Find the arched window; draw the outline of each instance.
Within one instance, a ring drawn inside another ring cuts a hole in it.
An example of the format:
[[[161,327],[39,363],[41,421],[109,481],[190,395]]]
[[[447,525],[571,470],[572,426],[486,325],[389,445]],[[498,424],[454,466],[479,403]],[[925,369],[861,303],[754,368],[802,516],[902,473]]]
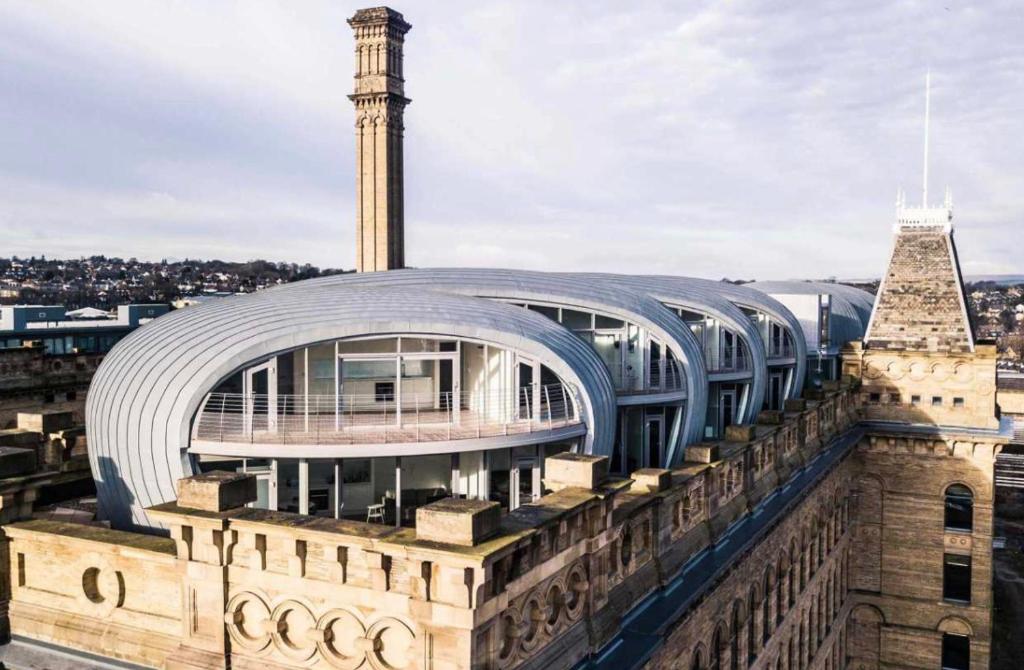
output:
[[[973,494],[967,487],[960,484],[953,484],[946,489],[945,498],[945,529],[970,532],[973,528]]]
[[[713,636],[711,647],[709,651],[709,657],[708,670],[722,670],[721,660],[722,642],[722,633],[721,628],[717,628]]]
[[[701,654],[699,650],[694,654],[693,660],[691,666],[691,670],[704,670],[703,665]]]
[[[757,655],[755,641],[755,618],[757,614],[756,603],[756,587],[752,585],[749,594],[748,608],[747,641],[748,660],[747,665],[748,667],[752,665]]]
[[[770,603],[772,595],[771,590],[771,568],[765,570],[764,579],[762,605],[762,643],[767,644],[769,640],[771,632],[770,619]]]
[[[776,581],[776,620],[780,624],[785,614],[785,606],[787,602],[784,588],[785,586],[783,562],[786,560],[784,555],[777,566]],[[790,594],[792,591],[792,586],[790,583]]]

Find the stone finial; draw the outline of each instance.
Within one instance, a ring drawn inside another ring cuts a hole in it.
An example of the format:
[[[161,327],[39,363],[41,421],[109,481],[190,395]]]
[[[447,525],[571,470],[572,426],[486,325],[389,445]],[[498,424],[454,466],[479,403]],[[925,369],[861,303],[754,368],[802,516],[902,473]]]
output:
[[[257,485],[255,476],[250,474],[220,471],[213,471],[177,480],[178,503],[179,507],[212,512],[219,512],[243,506],[257,499]]]
[[[416,513],[416,537],[420,540],[465,546],[473,546],[490,537],[498,531],[500,523],[501,509],[498,502],[469,499],[448,498],[417,508]]]
[[[755,426],[747,424],[735,424],[726,427],[724,437],[726,441],[733,442],[748,442],[755,439]]]
[[[599,456],[569,453],[562,453],[545,459],[545,474],[544,481],[546,488],[556,491],[569,487],[578,487],[588,489],[594,489],[606,479],[608,474],[609,459],[604,456]]]
[[[672,476],[670,470],[658,468],[646,468],[635,471],[630,475],[633,480],[633,487],[640,489],[645,488],[652,493],[662,491],[668,489],[671,485]]]
[[[685,453],[686,461],[701,463],[710,463],[719,460],[719,447],[718,443],[712,442],[705,442],[686,446]]]
[[[807,407],[807,401],[803,398],[791,398],[785,400],[784,406],[785,412],[800,412],[805,411]]]
[[[71,428],[73,424],[73,417],[72,412],[59,410],[45,410],[34,412],[18,412],[17,417],[17,424],[19,429],[46,434],[54,433]]]

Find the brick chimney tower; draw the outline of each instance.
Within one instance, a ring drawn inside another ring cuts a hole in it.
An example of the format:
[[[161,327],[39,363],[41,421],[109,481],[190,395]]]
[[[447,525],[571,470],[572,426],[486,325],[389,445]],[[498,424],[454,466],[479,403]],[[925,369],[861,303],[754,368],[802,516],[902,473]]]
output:
[[[354,93],[350,96],[356,111],[356,183],[357,203],[356,268],[360,273],[404,268],[403,113],[409,99],[404,96],[403,55],[404,36],[411,27],[398,12],[386,7],[358,10],[348,22],[355,34],[356,50]]]

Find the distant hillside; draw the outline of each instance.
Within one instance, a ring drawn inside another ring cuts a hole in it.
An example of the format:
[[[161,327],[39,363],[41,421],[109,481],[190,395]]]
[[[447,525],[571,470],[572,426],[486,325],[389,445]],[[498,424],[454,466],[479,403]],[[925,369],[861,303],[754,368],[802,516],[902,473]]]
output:
[[[1024,274],[1008,274],[1000,275],[969,275],[965,276],[965,281],[969,283],[988,282],[1006,286],[1018,284],[1024,284]]]

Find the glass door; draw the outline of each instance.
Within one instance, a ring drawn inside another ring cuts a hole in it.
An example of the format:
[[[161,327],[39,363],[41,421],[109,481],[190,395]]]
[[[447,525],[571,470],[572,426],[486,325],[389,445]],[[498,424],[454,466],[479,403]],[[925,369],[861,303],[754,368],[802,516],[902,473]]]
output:
[[[770,374],[769,393],[769,409],[774,410],[782,409],[783,403],[783,374],[780,372],[774,372]]]
[[[276,357],[263,364],[247,369],[243,377],[244,419],[246,433],[250,435],[263,432],[270,433],[276,432],[277,426],[277,366]]]
[[[645,467],[656,468],[662,467],[663,460],[664,442],[663,417],[659,415],[655,416],[647,416],[645,426],[645,440],[646,444],[645,457]]]
[[[737,353],[736,338],[734,333],[721,327],[721,349],[720,353],[721,369],[727,371],[731,371],[737,369]]]
[[[509,509],[513,510],[524,504],[532,502],[540,496],[539,469],[536,468],[536,460],[532,458],[517,458],[509,473],[510,479],[509,489],[510,493]]]
[[[732,389],[724,389],[720,391],[719,416],[720,435],[724,435],[726,428],[735,422],[735,414],[737,402],[736,390]]]
[[[336,419],[337,427],[361,427],[384,426],[395,423],[396,416],[398,385],[398,365],[396,356],[373,356],[347,354],[338,357]]]
[[[516,384],[517,392],[517,399],[520,419],[535,420],[539,419],[539,407],[540,403],[539,388],[539,367],[535,362],[524,359],[520,356],[517,367],[517,380]]]

